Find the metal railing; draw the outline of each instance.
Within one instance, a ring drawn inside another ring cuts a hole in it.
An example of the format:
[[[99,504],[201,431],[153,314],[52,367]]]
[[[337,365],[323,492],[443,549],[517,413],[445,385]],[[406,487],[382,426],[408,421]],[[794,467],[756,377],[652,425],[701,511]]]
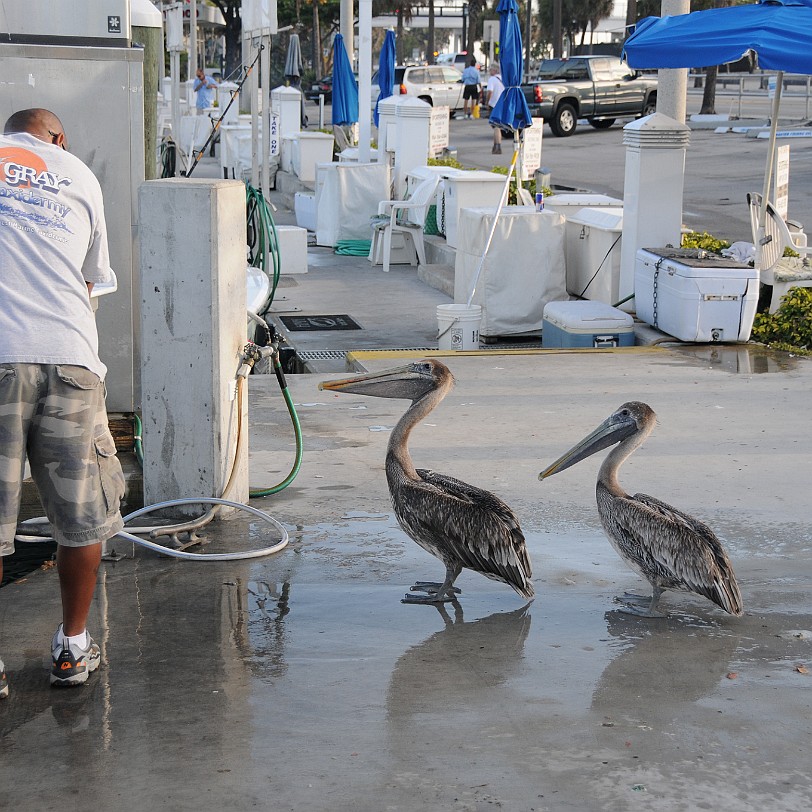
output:
[[[765,111],[769,115],[772,94],[769,93],[770,79],[776,76],[776,72],[759,71],[752,73],[719,73],[716,80],[716,97],[735,97],[737,106],[737,117],[742,118],[743,100],[748,99],[764,99]],[[782,99],[788,101],[792,99],[804,101],[804,118],[809,120],[812,107],[812,76],[806,75],[785,73],[783,77],[782,90]],[[690,72],[688,76],[688,93],[703,91],[705,72]]]

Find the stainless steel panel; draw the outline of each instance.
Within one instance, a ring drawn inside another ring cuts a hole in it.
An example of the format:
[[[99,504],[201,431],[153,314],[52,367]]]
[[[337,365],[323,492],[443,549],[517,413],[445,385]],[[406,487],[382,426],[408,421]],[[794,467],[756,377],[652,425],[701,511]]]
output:
[[[49,37],[53,39],[102,40],[130,40],[130,0],[94,0],[84,3],[62,0],[13,0],[0,3],[0,33],[26,37]]]
[[[0,76],[3,82],[0,97],[0,126],[13,111],[33,107],[44,107],[58,114],[65,128],[71,152],[83,160],[98,178],[103,191],[112,266],[118,277],[118,291],[100,300],[97,317],[100,339],[100,354],[107,367],[108,410],[129,413],[139,401],[138,374],[140,363],[138,352],[139,298],[137,247],[137,194],[144,172],[143,50],[127,48],[80,48],[53,46],[0,44]]]

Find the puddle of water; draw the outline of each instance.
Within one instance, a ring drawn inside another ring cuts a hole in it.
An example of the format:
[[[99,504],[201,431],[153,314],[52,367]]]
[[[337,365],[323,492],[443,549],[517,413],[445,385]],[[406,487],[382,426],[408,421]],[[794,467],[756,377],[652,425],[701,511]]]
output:
[[[716,369],[733,374],[763,374],[787,372],[797,368],[798,358],[788,353],[771,350],[765,347],[754,345],[727,345],[705,344],[669,347],[673,354],[673,359],[665,363],[687,363],[712,369]]]

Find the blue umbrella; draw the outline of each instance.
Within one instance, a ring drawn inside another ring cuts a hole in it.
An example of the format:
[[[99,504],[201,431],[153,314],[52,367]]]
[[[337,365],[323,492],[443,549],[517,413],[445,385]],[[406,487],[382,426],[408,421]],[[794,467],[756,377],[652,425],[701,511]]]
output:
[[[340,126],[353,124],[358,121],[359,113],[359,101],[358,86],[351,67],[342,34],[335,34],[333,50],[332,91],[332,124]]]
[[[759,68],[778,71],[771,118],[771,125],[759,223],[759,238],[763,236],[766,219],[766,207],[770,188],[775,148],[777,122],[784,71],[812,74],[812,0],[759,0],[757,4],[725,7],[660,18],[648,17],[639,22],[624,45],[622,56],[632,68],[692,68],[735,61],[751,50],[757,55]]]
[[[386,33],[379,59],[378,82],[380,90],[374,112],[374,121],[376,128],[379,123],[379,115],[378,106],[381,100],[391,97],[394,91],[394,80],[396,53],[396,44],[394,31],[390,29]]]
[[[501,127],[515,132],[532,125],[532,118],[521,85],[524,67],[523,62],[521,31],[518,16],[518,6],[516,0],[500,0],[497,10],[500,14],[499,57],[502,81],[505,88],[490,116],[489,121]]]

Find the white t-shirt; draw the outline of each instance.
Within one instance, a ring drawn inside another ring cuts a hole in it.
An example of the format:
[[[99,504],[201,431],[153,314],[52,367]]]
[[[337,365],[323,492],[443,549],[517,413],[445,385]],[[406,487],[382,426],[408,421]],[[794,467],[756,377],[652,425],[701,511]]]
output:
[[[488,98],[488,104],[491,108],[495,107],[504,89],[504,86],[500,74],[490,75],[486,88],[491,95]]]
[[[0,135],[0,363],[70,364],[86,367],[104,378],[107,369],[98,357],[98,335],[86,283],[109,282],[111,275],[101,189],[95,176],[81,160],[57,146],[41,141],[26,133]]]

